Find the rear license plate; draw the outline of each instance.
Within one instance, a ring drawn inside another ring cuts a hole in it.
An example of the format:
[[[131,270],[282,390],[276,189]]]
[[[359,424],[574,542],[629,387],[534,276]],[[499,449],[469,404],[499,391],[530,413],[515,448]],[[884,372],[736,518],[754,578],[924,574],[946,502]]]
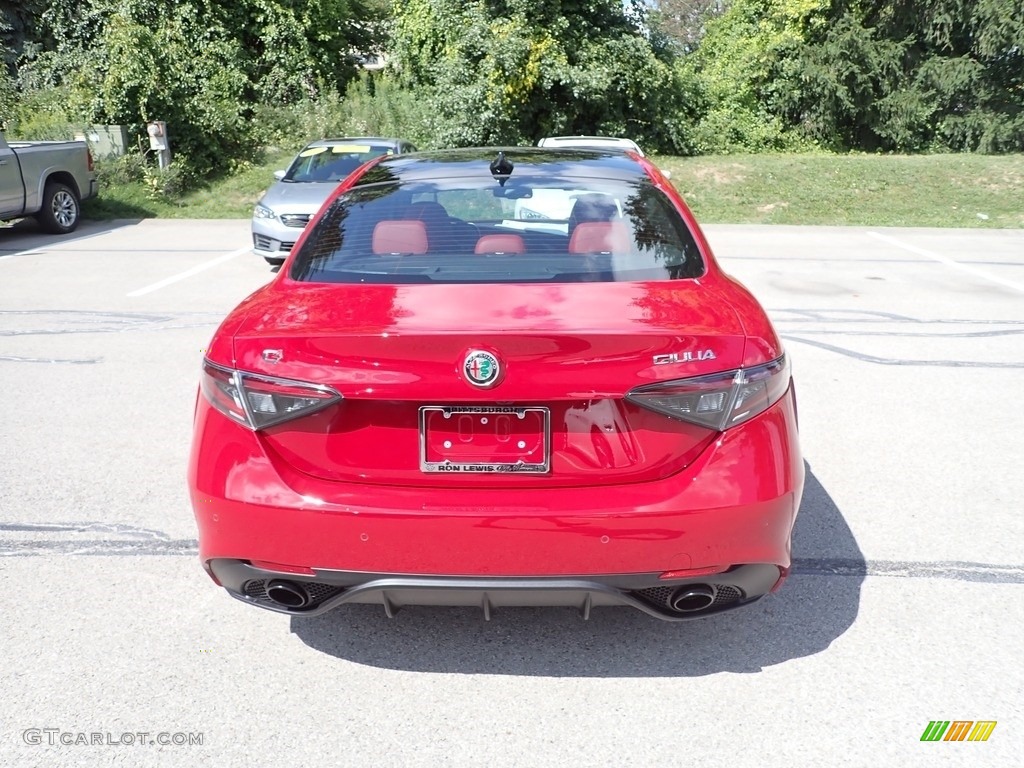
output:
[[[420,445],[420,464],[422,472],[479,473],[547,473],[550,467],[550,410],[542,407],[493,406],[422,406],[419,411]]]

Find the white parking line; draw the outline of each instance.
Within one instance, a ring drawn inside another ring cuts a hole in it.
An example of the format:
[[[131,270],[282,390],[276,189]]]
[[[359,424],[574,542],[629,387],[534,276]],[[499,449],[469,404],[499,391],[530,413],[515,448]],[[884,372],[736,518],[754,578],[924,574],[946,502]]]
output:
[[[956,261],[940,254],[908,244],[889,236],[870,231],[865,234],[907,251],[929,258],[987,280],[1019,291],[1024,292],[1024,284],[1010,281]]]
[[[251,247],[244,247],[202,263],[190,269],[145,287],[135,290],[125,295],[129,297],[136,297],[144,295],[185,279],[206,270],[225,262],[245,253],[251,252]]]
[[[17,251],[3,255],[0,255],[0,260],[10,259],[11,258],[21,256],[26,256],[41,255],[47,252],[45,250],[37,249],[25,251]]]
[[[75,246],[82,241],[100,237],[111,233],[127,225],[123,224],[119,225],[115,222],[106,222],[112,226],[102,226],[96,231],[86,234],[88,230],[84,228],[77,230],[72,234],[56,237],[44,235],[48,242],[44,245],[31,246],[28,250],[16,250],[5,255],[0,255],[0,260],[8,259],[21,256],[36,256],[50,253],[57,254],[64,252],[74,252],[78,250]],[[0,231],[13,229],[9,227],[0,227]]]

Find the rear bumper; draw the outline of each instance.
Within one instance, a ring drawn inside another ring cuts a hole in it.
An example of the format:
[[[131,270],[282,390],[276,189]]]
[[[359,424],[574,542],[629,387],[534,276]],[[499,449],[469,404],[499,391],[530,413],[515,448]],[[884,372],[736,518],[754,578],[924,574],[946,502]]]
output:
[[[239,597],[248,581],[302,577],[255,569],[238,579],[238,568],[253,560],[313,571],[312,580],[343,587],[362,584],[359,590],[328,595],[329,607],[347,602],[387,602],[377,593],[388,592],[396,605],[439,599],[434,577],[458,581],[445,594],[466,593],[457,604],[480,605],[480,593],[509,593],[514,601],[525,597],[582,607],[589,593],[591,604],[637,604],[626,593],[683,581],[659,582],[659,574],[675,570],[752,568],[763,573],[754,585],[742,582],[743,602],[769,591],[790,566],[790,536],[803,489],[804,471],[797,442],[792,393],[759,417],[725,433],[683,471],[654,482],[585,488],[471,489],[408,488],[333,482],[305,476],[267,456],[257,435],[233,424],[199,397],[189,477],[203,563],[220,582]],[[692,582],[730,584],[719,575],[688,579]],[[555,579],[538,590],[521,579]],[[405,581],[373,586],[371,582]]]
[[[610,575],[567,578],[473,578],[431,577],[318,570],[313,576],[274,572],[238,560],[214,560],[208,564],[213,574],[234,598],[255,606],[295,616],[317,616],[347,603],[380,605],[388,617],[393,617],[403,606],[416,605],[473,607],[481,609],[486,620],[496,608],[532,606],[577,608],[585,620],[590,618],[591,608],[601,606],[629,606],[660,619],[674,621],[694,619],[746,605],[760,599],[784,578],[784,572],[775,566],[761,564],[742,566],[700,579],[662,581],[657,574]],[[298,606],[283,605],[267,595],[285,583],[290,594],[303,594],[306,602]],[[707,594],[685,611],[673,608],[673,598],[696,593],[694,587],[706,588]]]

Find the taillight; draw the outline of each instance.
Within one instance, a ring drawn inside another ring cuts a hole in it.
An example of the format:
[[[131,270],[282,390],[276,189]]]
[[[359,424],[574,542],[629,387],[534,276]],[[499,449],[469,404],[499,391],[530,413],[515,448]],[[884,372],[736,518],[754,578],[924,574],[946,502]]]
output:
[[[341,400],[342,396],[330,387],[233,370],[204,361],[201,390],[212,405],[228,417],[253,430],[258,430],[289,420],[311,414]]]
[[[668,416],[721,431],[742,423],[765,411],[784,395],[790,383],[790,366],[784,354],[772,362],[759,366],[649,385],[635,389],[626,395],[626,400]]]
[[[94,171],[94,160],[90,150],[89,150],[87,146],[87,170],[90,172]]]

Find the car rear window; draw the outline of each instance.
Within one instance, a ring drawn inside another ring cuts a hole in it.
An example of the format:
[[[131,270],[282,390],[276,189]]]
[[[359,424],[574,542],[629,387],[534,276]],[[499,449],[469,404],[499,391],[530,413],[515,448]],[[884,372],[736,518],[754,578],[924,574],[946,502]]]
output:
[[[312,282],[385,283],[613,282],[694,278],[704,274],[704,263],[694,237],[668,197],[647,181],[533,178],[522,176],[501,186],[493,180],[440,179],[358,186],[339,197],[312,229],[295,258],[289,275],[295,280]]]

